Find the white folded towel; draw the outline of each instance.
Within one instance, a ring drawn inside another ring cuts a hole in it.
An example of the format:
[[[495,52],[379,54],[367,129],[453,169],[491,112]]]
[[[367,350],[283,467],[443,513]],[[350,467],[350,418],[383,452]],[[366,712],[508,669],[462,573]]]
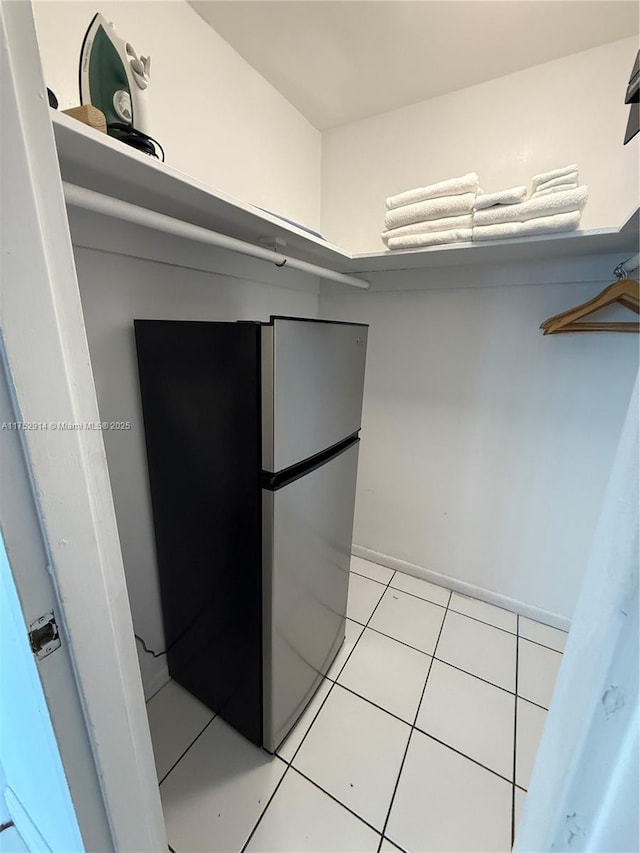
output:
[[[579,186],[577,182],[572,182],[565,184],[556,186],[548,189],[540,190],[536,190],[532,197],[533,198],[559,192],[563,192],[567,191],[571,189],[575,189]]]
[[[413,204],[407,205],[388,211],[385,216],[385,229],[389,230],[398,227],[428,220],[438,219],[449,216],[457,216],[471,213],[476,196],[475,191],[453,196],[439,197]]]
[[[534,189],[540,185],[554,179],[563,177],[573,172],[577,171],[578,167],[576,163],[550,171],[536,175],[532,178],[532,184]]]
[[[386,199],[386,208],[390,210],[403,206],[420,202],[429,199],[447,196],[455,196],[470,192],[477,192],[479,180],[477,173],[473,172],[465,175],[426,186],[409,190]]]
[[[491,225],[507,222],[524,222],[534,218],[569,212],[583,209],[588,199],[588,187],[584,185],[575,189],[531,198],[524,202],[518,204],[501,206],[475,212],[473,217],[474,227],[478,226]]]
[[[440,245],[449,243],[464,242],[471,242],[473,232],[471,228],[458,229],[403,236],[389,239],[387,247],[391,250],[405,249]]]
[[[389,239],[406,236],[410,236],[441,231],[447,231],[462,228],[472,228],[472,214],[462,216],[446,217],[434,220],[429,220],[408,225],[385,231],[382,233],[381,237],[384,243],[388,243]]]
[[[473,233],[473,241],[494,240],[509,237],[520,237],[548,233],[554,233],[574,230],[578,227],[581,217],[581,211],[573,211],[573,212],[535,218],[524,222],[513,222],[482,226],[474,226]]]
[[[475,203],[475,209],[479,210],[502,204],[511,204],[518,203],[525,200],[527,196],[527,188],[524,186],[517,186],[501,191],[487,194],[477,195]]]
[[[537,184],[534,188],[535,192],[548,189],[565,184],[578,183],[578,171],[576,170],[563,176]]]

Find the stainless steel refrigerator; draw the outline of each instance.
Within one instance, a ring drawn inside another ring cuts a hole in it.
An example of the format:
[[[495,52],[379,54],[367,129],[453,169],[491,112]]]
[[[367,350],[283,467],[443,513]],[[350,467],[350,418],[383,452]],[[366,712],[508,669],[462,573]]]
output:
[[[364,325],[273,316],[268,324],[135,320],[135,332],[169,671],[172,677],[254,742],[273,752],[282,742],[314,694],[344,640],[344,633],[368,327]]]

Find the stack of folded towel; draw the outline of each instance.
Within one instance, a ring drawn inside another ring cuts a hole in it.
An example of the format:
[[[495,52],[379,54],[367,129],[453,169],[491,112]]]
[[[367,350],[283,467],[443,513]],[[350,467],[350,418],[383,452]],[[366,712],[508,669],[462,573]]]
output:
[[[440,245],[448,243],[470,241],[472,237],[472,214],[478,190],[478,177],[475,172],[463,176],[401,193],[386,199],[385,230],[382,234],[382,239],[389,249],[404,249]]]
[[[532,183],[532,194],[528,199],[526,187],[516,187],[497,193],[477,196],[473,217],[473,241],[493,240],[508,237],[520,237],[541,234],[563,232],[576,229],[580,223],[581,215],[588,198],[588,186],[578,186],[578,166],[573,165],[534,176]]]
[[[418,248],[458,242],[491,240],[569,231],[577,228],[588,197],[588,186],[579,186],[577,165],[573,164],[533,176],[531,195],[525,186],[517,186],[497,192],[485,194],[479,187],[478,175],[474,172],[425,187],[414,189],[386,198],[385,229],[382,234],[382,240],[390,250]]]
[[[526,200],[528,192],[526,186],[517,186],[502,191],[486,194],[479,190],[474,207],[475,210],[487,209],[499,205],[509,205],[518,203]]]
[[[552,194],[557,192],[561,192],[578,188],[578,168],[576,163],[568,166],[534,176],[532,180],[532,196],[536,196]]]

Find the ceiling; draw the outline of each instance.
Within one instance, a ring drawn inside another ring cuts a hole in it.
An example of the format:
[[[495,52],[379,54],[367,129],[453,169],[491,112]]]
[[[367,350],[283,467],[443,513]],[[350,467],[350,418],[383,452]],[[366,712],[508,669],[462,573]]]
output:
[[[319,129],[323,130],[460,89],[638,33],[638,2],[561,0],[292,0],[192,0],[190,4],[233,48]]]

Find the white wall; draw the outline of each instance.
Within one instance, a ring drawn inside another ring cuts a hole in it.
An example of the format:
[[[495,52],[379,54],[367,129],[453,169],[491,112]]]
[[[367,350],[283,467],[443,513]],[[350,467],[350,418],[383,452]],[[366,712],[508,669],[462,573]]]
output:
[[[101,419],[105,421],[132,421],[131,431],[106,431],[104,439],[135,632],[155,651],[165,649],[155,555],[155,547],[132,319],[266,320],[271,313],[317,317],[317,281],[294,271],[277,270],[274,266],[164,237],[162,247],[176,262],[172,264],[115,254],[129,239],[138,252],[157,254],[153,233],[82,214],[71,217],[76,263]],[[154,658],[139,651],[145,695],[149,696],[167,680],[165,658]],[[179,267],[182,256],[194,265],[208,265],[213,272]],[[95,248],[83,248],[90,242]]]
[[[324,132],[323,137],[321,229],[326,238],[355,252],[383,251],[381,239],[386,196],[471,171],[478,172],[485,193],[520,184],[529,185],[532,175],[574,162],[579,165],[581,182],[590,186],[590,197],[581,222],[582,228],[620,227],[638,204],[638,136],[626,146],[622,146],[629,109],[624,103],[624,95],[638,47],[636,36],[573,55],[459,91]]]
[[[45,0],[33,3],[46,85],[56,93],[62,109],[78,105],[78,60],[84,33],[97,7],[116,27],[118,33],[132,43],[138,53],[152,56],[149,105],[151,133],[162,143],[169,164],[219,190],[313,228],[319,228],[320,196],[320,133],[184,2],[101,2],[96,6],[83,2],[60,2]]]
[[[596,294],[609,279],[617,257],[569,262],[421,271],[374,276],[374,286],[388,292],[330,294],[323,284],[319,316],[370,323],[354,544],[567,619],[571,617],[638,363],[637,336],[620,334],[583,334],[543,336],[538,326],[543,320]]]

